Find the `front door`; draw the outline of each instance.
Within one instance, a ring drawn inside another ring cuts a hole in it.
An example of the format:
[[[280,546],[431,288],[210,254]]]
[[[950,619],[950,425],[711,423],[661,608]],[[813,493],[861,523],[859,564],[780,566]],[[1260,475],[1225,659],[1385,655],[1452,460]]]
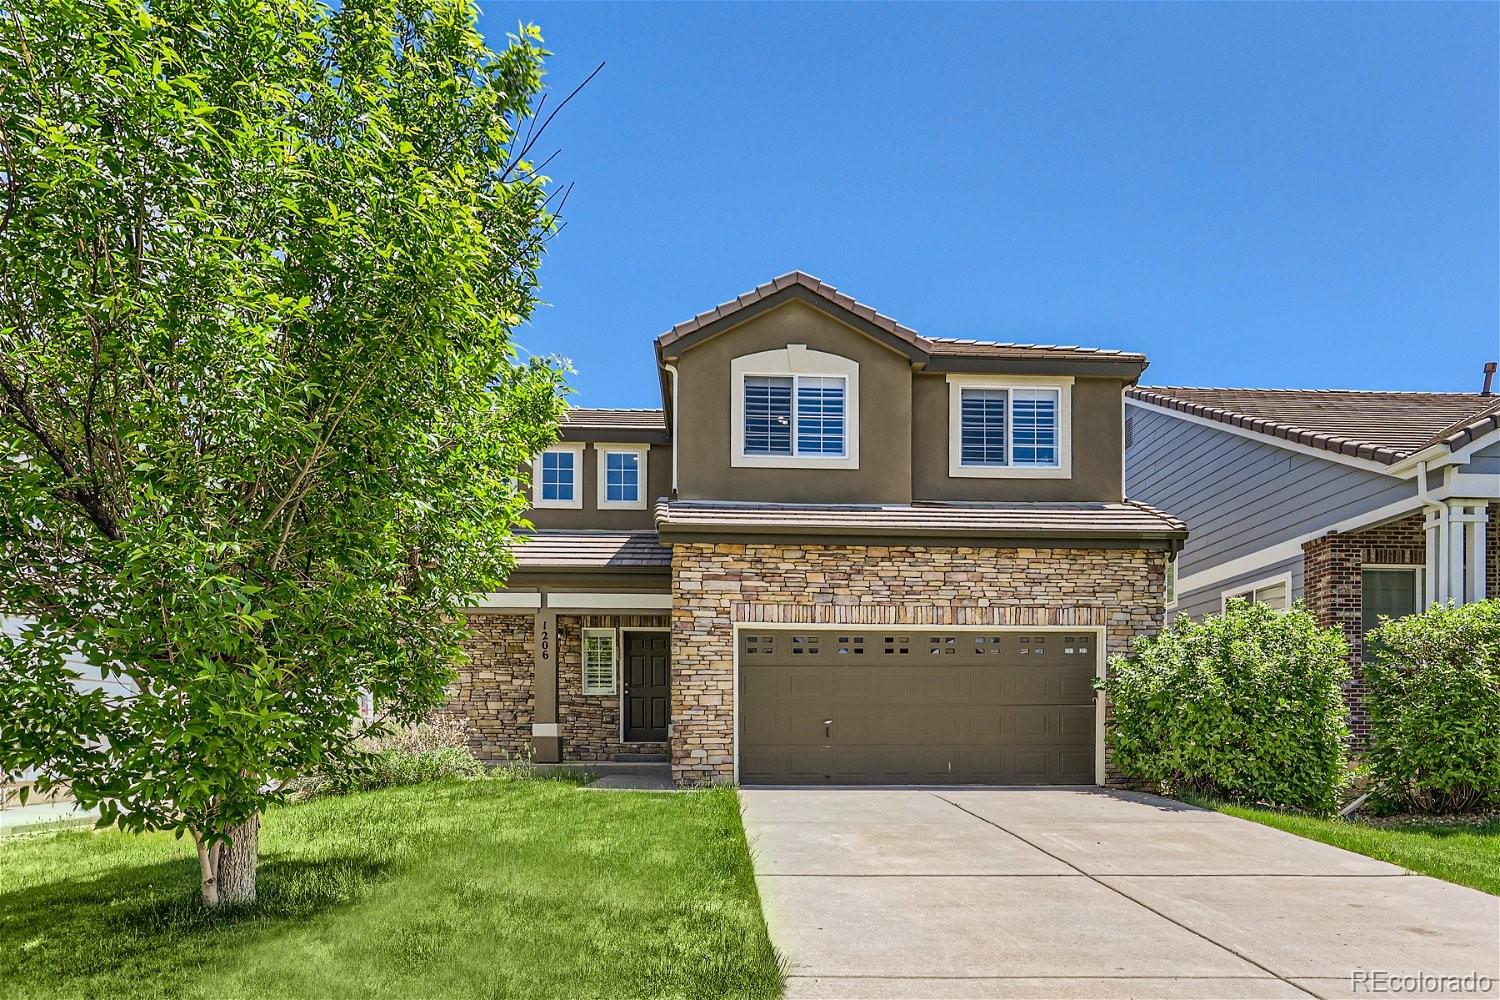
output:
[[[1365,636],[1379,625],[1381,617],[1398,618],[1413,614],[1419,610],[1420,571],[1416,568],[1380,569],[1364,569],[1362,575],[1362,619],[1361,634]],[[1379,649],[1367,640],[1363,660],[1372,661],[1379,655]]]
[[[625,642],[625,742],[665,742],[670,716],[669,663],[669,634],[662,632],[627,632]]]

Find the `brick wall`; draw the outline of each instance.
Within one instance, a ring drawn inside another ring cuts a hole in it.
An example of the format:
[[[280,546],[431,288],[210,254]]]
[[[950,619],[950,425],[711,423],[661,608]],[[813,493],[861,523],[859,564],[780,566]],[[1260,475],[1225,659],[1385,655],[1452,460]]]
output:
[[[440,713],[463,718],[468,724],[471,751],[483,761],[504,761],[529,758],[531,750],[531,732],[534,708],[532,677],[534,658],[534,622],[532,616],[470,612],[467,617],[473,635],[465,645],[468,662],[460,665],[456,682],[449,688],[449,699]]]
[[[666,753],[665,743],[621,743],[621,696],[623,685],[624,636],[620,640],[620,663],[617,669],[616,693],[608,695],[584,695],[582,680],[582,629],[587,628],[666,628],[670,624],[668,616],[558,616],[558,654],[559,718],[562,728],[564,761],[609,761],[618,753]]]
[[[1304,544],[1304,599],[1322,627],[1339,626],[1349,644],[1352,676],[1345,689],[1350,709],[1350,728],[1355,746],[1363,745],[1369,738],[1369,721],[1363,705],[1364,689],[1361,667],[1363,651],[1362,612],[1362,567],[1367,564],[1413,566],[1425,565],[1425,514],[1417,513],[1392,522],[1354,532],[1329,534]],[[1500,506],[1491,505],[1487,529],[1486,592],[1491,597],[1500,596]]]
[[[845,546],[694,543],[673,546],[672,757],[674,780],[683,785],[733,780],[734,623],[759,621],[835,624],[1106,626],[1106,653],[1123,653],[1136,635],[1156,632],[1163,622],[1165,553],[1141,550],[894,546]]]

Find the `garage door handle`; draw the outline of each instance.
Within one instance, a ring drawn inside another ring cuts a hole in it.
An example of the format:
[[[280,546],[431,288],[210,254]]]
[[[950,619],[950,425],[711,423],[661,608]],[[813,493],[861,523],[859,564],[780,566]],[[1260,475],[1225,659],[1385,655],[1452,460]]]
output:
[[[831,727],[834,721],[830,719],[824,721],[825,733],[825,738],[831,738]]]

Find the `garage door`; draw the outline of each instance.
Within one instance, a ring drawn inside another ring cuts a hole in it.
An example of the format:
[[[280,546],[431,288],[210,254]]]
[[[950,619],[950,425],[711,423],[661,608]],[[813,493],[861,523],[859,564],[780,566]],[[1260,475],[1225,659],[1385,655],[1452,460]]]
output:
[[[961,631],[790,631],[762,629],[740,632],[740,781],[745,784],[913,784],[942,783],[1065,784],[1094,782],[1096,634],[1088,632],[1049,631],[980,633]]]

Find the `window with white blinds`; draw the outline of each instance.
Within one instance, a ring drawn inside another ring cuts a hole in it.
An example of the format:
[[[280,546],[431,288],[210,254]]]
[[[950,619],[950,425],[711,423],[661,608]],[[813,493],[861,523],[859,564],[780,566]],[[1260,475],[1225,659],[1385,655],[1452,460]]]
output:
[[[842,376],[822,376],[802,375],[766,376],[746,375],[743,381],[743,449],[746,456],[841,457],[846,454],[847,428],[846,424],[847,380]]]
[[[583,633],[583,693],[587,695],[610,695],[616,692],[617,634],[614,629],[585,629]]]

